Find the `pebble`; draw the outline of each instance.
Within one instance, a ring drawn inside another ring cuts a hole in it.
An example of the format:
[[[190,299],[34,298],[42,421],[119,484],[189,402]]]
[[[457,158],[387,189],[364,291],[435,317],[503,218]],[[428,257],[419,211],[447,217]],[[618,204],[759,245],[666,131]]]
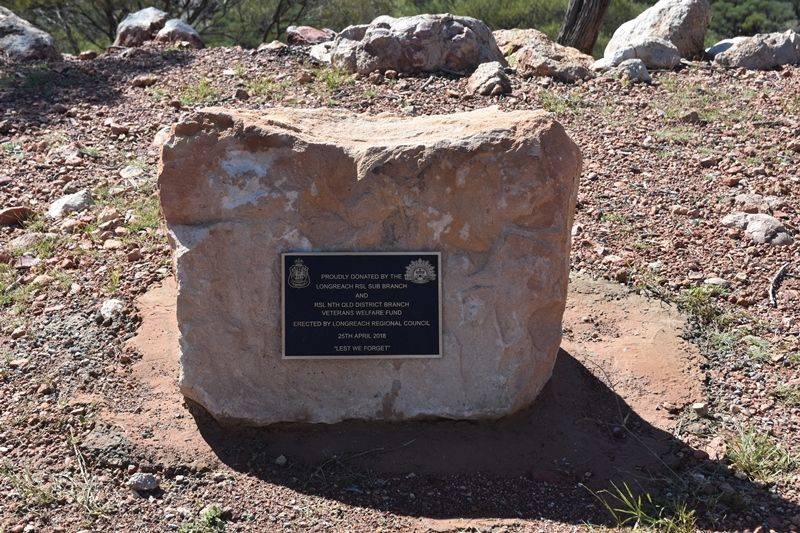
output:
[[[152,474],[148,473],[143,473],[139,472],[132,475],[126,484],[132,489],[138,491],[153,491],[158,489],[160,485],[158,478]]]

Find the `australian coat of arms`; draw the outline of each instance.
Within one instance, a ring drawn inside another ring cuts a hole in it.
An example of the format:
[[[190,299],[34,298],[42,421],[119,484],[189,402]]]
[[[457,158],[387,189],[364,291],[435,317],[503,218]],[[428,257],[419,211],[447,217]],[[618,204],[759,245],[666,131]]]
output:
[[[291,287],[298,289],[308,287],[310,284],[309,268],[305,265],[301,259],[295,259],[294,264],[290,267],[288,277],[288,282]]]
[[[436,273],[435,268],[429,261],[421,259],[412,261],[406,268],[405,275],[405,280],[419,284],[423,284],[436,279]]]

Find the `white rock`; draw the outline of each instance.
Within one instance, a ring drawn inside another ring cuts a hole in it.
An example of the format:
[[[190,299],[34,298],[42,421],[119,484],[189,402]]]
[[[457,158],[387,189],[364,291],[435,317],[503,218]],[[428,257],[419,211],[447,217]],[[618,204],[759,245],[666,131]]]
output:
[[[396,18],[384,15],[376,18],[368,25],[349,26],[337,35],[331,53],[331,61],[336,66],[352,72],[368,74],[376,70],[415,73],[442,70],[460,72],[471,71],[482,63],[493,61],[505,62],[504,56],[499,49],[488,26],[478,19],[450,14],[420,14],[412,16]]]
[[[47,213],[50,218],[57,219],[63,218],[66,214],[83,210],[92,205],[93,201],[91,194],[88,189],[83,189],[75,193],[62,197],[51,204]]]
[[[146,492],[147,491],[153,491],[158,489],[160,485],[158,478],[152,474],[139,472],[132,475],[126,484],[133,490]]]
[[[787,245],[792,243],[793,239],[784,226],[779,220],[769,215],[762,213],[751,214],[742,212],[735,212],[725,216],[720,223],[726,227],[732,227],[744,230],[747,237],[751,240],[757,243],[765,243],[775,245]]]
[[[119,299],[109,299],[104,301],[99,311],[101,316],[106,320],[112,319],[119,315],[125,309],[125,305],[123,301]]]
[[[128,47],[141,46],[144,42],[153,38],[158,30],[163,28],[169,17],[165,12],[153,7],[149,7],[132,13],[129,13],[117,27],[114,46],[121,46]]]
[[[647,68],[642,60],[638,59],[629,59],[624,61],[612,70],[620,78],[633,82],[637,82],[650,83],[652,80]]]
[[[0,52],[13,60],[58,60],[61,56],[56,50],[53,39],[49,34],[35,27],[6,8],[0,6]]]
[[[128,180],[134,179],[139,177],[145,172],[140,166],[134,165],[128,165],[120,170],[119,174],[121,178]]]
[[[643,37],[635,40],[628,45],[617,50],[609,57],[607,56],[599,61],[604,61],[611,66],[618,66],[624,61],[631,59],[640,59],[648,69],[672,69],[680,63],[681,56],[677,48],[670,42],[664,39],[655,37]],[[598,65],[599,60],[592,65]]]
[[[800,36],[792,30],[787,30],[786,32],[780,33],[759,34],[751,37],[739,37],[729,40],[731,45],[714,55],[714,62],[721,66],[731,68],[743,68],[753,70],[768,70],[787,64],[800,64]],[[722,49],[722,42],[711,48]]]
[[[155,40],[166,43],[172,43],[185,42],[194,48],[199,49],[205,46],[198,32],[189,24],[179,19],[169,19],[155,36]]]
[[[489,62],[479,65],[478,67],[468,80],[467,87],[468,92],[485,96],[509,93],[512,89],[510,80],[504,69],[503,65],[498,62]]]
[[[711,16],[711,8],[708,0],[661,0],[654,5],[644,11],[634,19],[624,23],[615,31],[604,52],[604,57],[612,57],[616,51],[627,47],[633,42],[645,37],[653,37],[665,39],[675,45],[682,57],[692,57],[702,55],[706,30]]]

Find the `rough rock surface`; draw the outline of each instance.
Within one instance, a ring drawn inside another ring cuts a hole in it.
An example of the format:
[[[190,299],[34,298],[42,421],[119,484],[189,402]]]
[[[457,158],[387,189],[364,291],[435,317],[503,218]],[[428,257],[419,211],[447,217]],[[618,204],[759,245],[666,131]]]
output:
[[[509,93],[512,89],[511,82],[503,66],[498,62],[488,62],[480,65],[470,77],[467,84],[467,89],[471,94],[490,95],[495,95]]]
[[[590,68],[593,62],[593,58],[572,47],[564,46],[554,42],[542,32],[534,29],[513,29],[509,30],[500,30],[493,32],[497,44],[510,63],[522,76],[548,76],[560,81],[570,83],[592,77]]]
[[[674,44],[683,57],[693,57],[702,55],[704,50],[704,40],[711,14],[711,8],[708,0],[660,0],[658,3],[642,12],[639,16],[623,24],[615,31],[604,52],[604,57],[610,57],[618,50],[628,47],[631,43],[646,37],[655,37],[664,39]]]
[[[48,217],[56,219],[61,218],[65,215],[72,212],[81,211],[93,203],[91,194],[87,189],[83,189],[75,193],[64,196],[53,202],[48,209]]]
[[[205,46],[198,32],[189,24],[179,19],[170,19],[165,23],[163,28],[159,30],[155,37],[156,41],[169,43],[186,42],[194,48],[199,49]]]
[[[600,70],[621,65],[625,60],[640,59],[648,69],[660,69],[671,70],[680,63],[681,56],[679,50],[670,42],[664,39],[655,37],[644,37],[633,41],[626,46],[617,50],[612,55],[601,58],[592,65],[593,69]]]
[[[422,14],[408,17],[395,18],[388,16],[379,16],[367,25],[351,26],[342,30],[334,41],[331,51],[331,62],[336,66],[352,72],[367,73],[377,70],[393,70],[407,73],[430,72],[440,70],[459,72],[473,71],[481,63],[495,61],[506,62],[486,24],[474,18],[447,14]]]
[[[149,7],[133,13],[128,14],[117,27],[116,38],[114,42],[114,46],[121,46],[130,47],[141,46],[145,41],[153,39],[157,32],[164,27],[169,17],[165,12],[153,7]]]
[[[640,59],[627,59],[613,69],[613,74],[627,81],[634,82],[651,83],[652,79],[644,62]]]
[[[0,6],[0,52],[13,60],[55,60],[60,58],[60,54],[55,49],[53,38],[47,33],[35,27],[25,20],[19,17],[7,8]]]
[[[174,126],[172,137],[163,145],[159,185],[162,207],[174,245],[178,287],[177,315],[181,337],[181,390],[221,420],[260,424],[282,421],[333,422],[345,419],[400,419],[431,416],[462,418],[494,417],[513,412],[532,402],[549,378],[560,343],[569,265],[570,231],[581,164],[580,151],[552,116],[540,111],[501,112],[496,107],[449,115],[410,118],[358,116],[346,111],[273,109],[265,113],[210,108]],[[437,250],[443,253],[443,357],[439,359],[286,361],[280,358],[280,252],[313,250]]]
[[[785,64],[800,64],[800,35],[790,29],[785,32],[779,33],[760,34],[750,37],[738,37],[715,45],[709,50],[718,52],[714,54],[714,62],[724,67],[733,68],[743,68],[753,70],[769,70]]]
[[[793,239],[784,226],[779,220],[770,215],[762,213],[757,213],[753,214],[741,212],[734,212],[724,217],[721,222],[723,226],[742,229],[747,237],[754,242],[759,243],[765,243],[775,245],[787,245],[792,243]]]
[[[334,31],[328,28],[320,29],[309,26],[289,26],[286,31],[286,37],[287,43],[294,45],[313,45],[332,40],[337,35]]]

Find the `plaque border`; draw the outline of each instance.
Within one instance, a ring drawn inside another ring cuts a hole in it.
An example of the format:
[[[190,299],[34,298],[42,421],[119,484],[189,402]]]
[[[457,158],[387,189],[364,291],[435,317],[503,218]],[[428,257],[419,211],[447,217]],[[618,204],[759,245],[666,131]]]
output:
[[[441,359],[443,352],[443,305],[442,294],[443,274],[442,253],[438,251],[398,251],[376,252],[365,251],[357,252],[344,252],[329,251],[325,252],[284,252],[280,253],[281,271],[281,295],[280,310],[281,332],[281,360],[370,360],[379,359],[383,360],[392,359]],[[298,256],[307,256],[310,255],[320,256],[325,255],[353,256],[368,255],[436,255],[438,259],[438,268],[437,283],[439,343],[438,348],[438,354],[428,355],[323,355],[287,356],[285,348],[285,288],[286,282],[285,257]]]

